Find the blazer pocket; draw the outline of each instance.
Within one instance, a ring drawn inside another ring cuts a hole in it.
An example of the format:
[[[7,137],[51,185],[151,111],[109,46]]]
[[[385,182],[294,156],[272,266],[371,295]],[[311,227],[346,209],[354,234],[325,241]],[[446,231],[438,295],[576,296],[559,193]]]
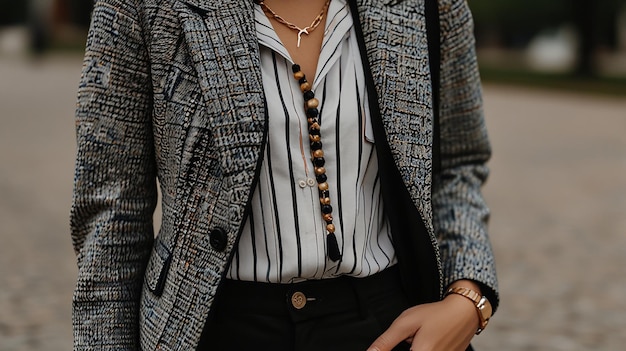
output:
[[[146,284],[150,292],[159,297],[162,295],[170,266],[171,266],[172,256],[172,252],[161,241],[157,239],[146,270],[145,279]]]

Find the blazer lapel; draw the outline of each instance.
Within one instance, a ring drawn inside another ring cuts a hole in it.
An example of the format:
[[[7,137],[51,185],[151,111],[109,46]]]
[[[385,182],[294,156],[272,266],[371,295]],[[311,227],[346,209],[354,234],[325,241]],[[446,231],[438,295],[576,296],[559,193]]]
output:
[[[191,126],[203,126],[210,129],[214,144],[224,157],[221,165],[225,175],[234,174],[244,171],[254,172],[264,137],[265,123],[265,104],[260,71],[260,60],[253,14],[253,2],[233,0],[229,1],[181,0],[176,4],[185,37],[198,77],[207,114],[200,116],[198,120],[191,121]]]
[[[393,158],[399,170],[403,180],[429,231],[433,235],[431,199],[432,165],[432,97],[423,1],[407,0],[400,2],[393,0],[356,0],[367,52],[378,97],[382,121]]]
[[[440,298],[442,282],[440,255],[432,221],[431,189],[432,177],[432,114],[427,42],[424,19],[423,3],[418,0],[405,0],[401,2],[390,0],[380,4],[375,0],[349,0],[354,11],[358,14],[364,40],[360,40],[361,50],[367,54],[367,60],[372,74],[367,78],[373,124],[379,158],[381,183],[385,190],[383,194],[390,223],[404,288],[415,304],[436,301]]]

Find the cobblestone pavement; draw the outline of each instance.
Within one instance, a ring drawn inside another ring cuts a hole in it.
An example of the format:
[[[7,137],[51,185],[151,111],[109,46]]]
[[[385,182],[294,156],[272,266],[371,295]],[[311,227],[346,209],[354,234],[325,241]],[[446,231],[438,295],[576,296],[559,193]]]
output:
[[[491,178],[485,190],[493,212],[491,230],[501,282],[502,304],[487,331],[475,339],[475,346],[482,351],[509,350],[600,350],[613,351],[624,350],[626,343],[626,187],[626,103],[623,99],[596,97],[488,85],[485,90],[486,109],[494,150]],[[68,232],[68,209],[70,202],[74,152],[74,99],[80,68],[80,58],[55,57],[39,62],[31,62],[15,59],[0,59],[0,248],[0,351],[44,350],[58,351],[71,349],[70,303],[76,270]]]

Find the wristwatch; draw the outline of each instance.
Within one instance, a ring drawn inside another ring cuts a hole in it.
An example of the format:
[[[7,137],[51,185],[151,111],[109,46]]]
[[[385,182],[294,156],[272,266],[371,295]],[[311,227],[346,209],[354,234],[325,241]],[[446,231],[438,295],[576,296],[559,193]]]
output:
[[[492,315],[492,307],[489,301],[486,297],[481,295],[475,291],[468,288],[462,287],[454,287],[449,289],[448,290],[444,297],[453,294],[457,294],[465,297],[471,300],[474,304],[477,310],[479,318],[479,326],[476,332],[476,335],[480,334],[486,327]]]

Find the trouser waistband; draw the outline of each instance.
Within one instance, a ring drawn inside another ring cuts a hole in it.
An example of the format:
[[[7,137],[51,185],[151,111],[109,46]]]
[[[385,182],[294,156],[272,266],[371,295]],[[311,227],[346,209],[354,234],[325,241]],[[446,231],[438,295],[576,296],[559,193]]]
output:
[[[350,310],[358,310],[364,313],[363,302],[370,296],[376,296],[383,295],[389,291],[400,291],[400,277],[398,269],[394,266],[368,277],[360,278],[345,276],[330,279],[312,280],[290,284],[283,284],[265,283],[231,280],[225,280],[219,294],[218,300],[229,305],[231,309],[275,316],[288,314],[294,322],[300,321]]]

